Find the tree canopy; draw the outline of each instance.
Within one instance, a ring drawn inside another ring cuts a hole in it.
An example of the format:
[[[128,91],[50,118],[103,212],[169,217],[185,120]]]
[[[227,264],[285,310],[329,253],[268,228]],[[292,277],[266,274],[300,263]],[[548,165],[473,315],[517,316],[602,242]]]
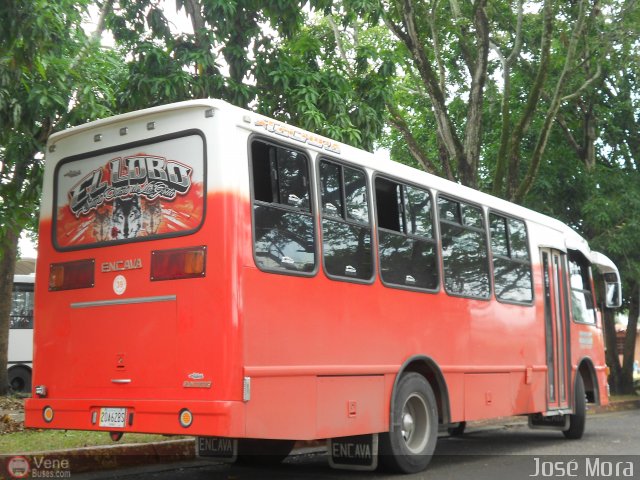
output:
[[[102,116],[192,98],[216,97],[362,148],[388,148],[392,158],[446,178],[512,200],[561,219],[573,226],[621,267],[627,290],[635,295],[640,286],[640,232],[636,204],[639,198],[640,120],[638,84],[640,9],[637,0],[337,0],[266,0],[176,0],[177,12],[168,11],[164,0],[21,0],[7,0],[0,8],[0,206],[4,258],[11,258],[15,236],[33,217],[39,189],[43,143],[52,131]],[[85,32],[88,8],[101,12],[96,35]],[[112,33],[115,45],[106,49],[96,41],[103,29]],[[174,27],[175,14],[185,15],[192,28],[183,32]],[[4,311],[0,307],[0,353],[3,348]],[[637,323],[637,310],[632,302],[627,305]]]

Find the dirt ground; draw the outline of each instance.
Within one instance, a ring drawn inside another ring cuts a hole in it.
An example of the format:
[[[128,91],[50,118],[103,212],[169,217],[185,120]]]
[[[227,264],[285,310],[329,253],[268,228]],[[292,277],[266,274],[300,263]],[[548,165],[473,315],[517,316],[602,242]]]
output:
[[[0,434],[12,433],[22,431],[24,430],[24,400],[19,398],[11,397],[0,397]]]

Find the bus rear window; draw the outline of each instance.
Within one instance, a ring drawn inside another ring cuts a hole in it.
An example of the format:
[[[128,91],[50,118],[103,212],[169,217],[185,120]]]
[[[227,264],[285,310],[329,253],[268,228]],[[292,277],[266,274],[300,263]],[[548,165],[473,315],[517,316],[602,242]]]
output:
[[[203,136],[191,130],[168,138],[164,137],[143,143],[139,143],[68,158],[59,163],[55,173],[54,236],[56,248],[63,250],[189,234],[198,229],[203,219],[204,203],[205,153]]]

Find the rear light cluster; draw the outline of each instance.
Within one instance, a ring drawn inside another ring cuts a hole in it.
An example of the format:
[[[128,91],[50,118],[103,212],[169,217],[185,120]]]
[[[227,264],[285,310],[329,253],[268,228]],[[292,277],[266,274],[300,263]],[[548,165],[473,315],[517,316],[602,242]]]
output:
[[[151,280],[154,281],[201,277],[205,276],[206,254],[206,246],[194,247],[166,250],[153,251],[151,257]]]
[[[167,280],[201,277],[205,277],[206,253],[206,246],[152,251],[151,258],[150,278],[152,281]],[[59,263],[50,264],[49,291],[57,291],[95,287],[95,259],[90,259]]]
[[[49,291],[55,291],[85,288],[90,288],[94,286],[95,261],[92,258],[87,260],[83,260],[52,264],[50,265],[49,286]]]

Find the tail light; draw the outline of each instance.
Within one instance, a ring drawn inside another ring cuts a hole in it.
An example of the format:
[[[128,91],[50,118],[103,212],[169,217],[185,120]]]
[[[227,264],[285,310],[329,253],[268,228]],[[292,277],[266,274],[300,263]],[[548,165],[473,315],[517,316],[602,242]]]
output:
[[[49,287],[49,291],[54,291],[85,288],[90,288],[94,286],[94,278],[95,262],[93,259],[83,260],[61,263],[50,264]]]
[[[206,254],[206,246],[193,247],[177,249],[152,251],[151,260],[151,280],[154,281],[201,277],[205,276]]]

